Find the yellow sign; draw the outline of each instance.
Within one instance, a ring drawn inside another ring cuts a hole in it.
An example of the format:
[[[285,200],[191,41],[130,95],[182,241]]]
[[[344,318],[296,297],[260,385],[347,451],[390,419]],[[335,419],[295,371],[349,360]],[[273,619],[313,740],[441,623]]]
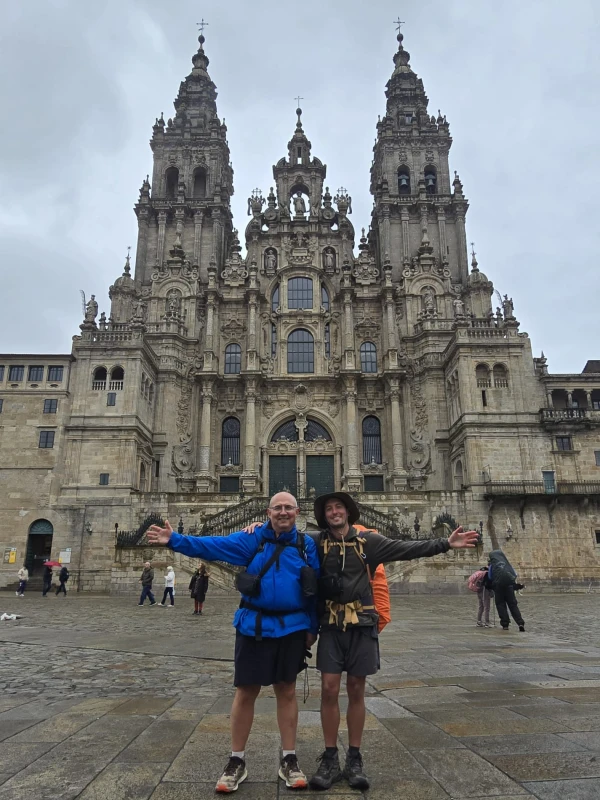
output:
[[[11,564],[16,564],[17,548],[6,548],[4,551],[4,563]]]

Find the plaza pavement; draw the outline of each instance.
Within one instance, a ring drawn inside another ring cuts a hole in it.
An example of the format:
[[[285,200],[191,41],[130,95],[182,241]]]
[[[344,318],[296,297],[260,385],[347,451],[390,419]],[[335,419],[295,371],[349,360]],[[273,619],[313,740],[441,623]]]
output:
[[[215,797],[214,784],[229,756],[229,711],[232,695],[233,615],[237,596],[212,591],[202,617],[193,616],[188,595],[177,595],[175,608],[137,607],[135,597],[48,596],[0,593],[0,611],[16,611],[24,616],[18,622],[0,622],[0,800],[35,800],[77,798],[84,800],[201,800]],[[393,622],[381,636],[382,670],[368,682],[368,714],[362,751],[373,788],[364,795],[372,800],[515,799],[532,796],[546,800],[597,800],[600,796],[600,620],[598,595],[523,595],[521,602],[527,633],[474,627],[475,597],[410,596],[393,598]],[[249,777],[236,794],[236,800],[268,800],[293,796],[276,778],[279,742],[272,691],[264,689],[257,703],[254,726],[247,749]],[[297,750],[302,768],[310,774],[321,749],[318,674],[311,668],[309,701],[302,703],[302,680],[298,685],[300,720]],[[299,796],[344,799],[362,797],[342,782],[326,793],[301,792]],[[342,729],[340,747],[347,745],[346,731]]]

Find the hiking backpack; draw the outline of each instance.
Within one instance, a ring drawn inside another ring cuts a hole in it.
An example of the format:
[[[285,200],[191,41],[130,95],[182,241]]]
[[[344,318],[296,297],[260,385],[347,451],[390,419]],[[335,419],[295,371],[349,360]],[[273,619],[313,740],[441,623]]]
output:
[[[501,550],[495,550],[489,553],[489,558],[491,566],[491,576],[492,584],[499,587],[506,587],[515,583],[517,576],[516,572],[504,554]]]
[[[485,570],[480,569],[475,572],[469,576],[467,584],[467,589],[475,593],[479,592],[483,585],[485,579],[487,575],[487,569]]]

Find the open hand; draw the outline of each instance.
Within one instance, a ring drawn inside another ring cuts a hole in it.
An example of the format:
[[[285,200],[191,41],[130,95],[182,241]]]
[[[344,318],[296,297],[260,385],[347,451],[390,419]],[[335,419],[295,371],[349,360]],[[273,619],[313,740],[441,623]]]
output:
[[[149,543],[151,544],[164,546],[168,544],[172,534],[173,530],[168,520],[166,519],[164,528],[157,525],[150,526],[146,534]]]
[[[263,522],[253,522],[249,524],[249,525],[242,529],[242,531],[249,534],[253,533],[256,529],[264,524]]]
[[[479,535],[477,531],[464,531],[461,525],[448,537],[448,543],[452,549],[469,548],[476,547],[479,541]]]

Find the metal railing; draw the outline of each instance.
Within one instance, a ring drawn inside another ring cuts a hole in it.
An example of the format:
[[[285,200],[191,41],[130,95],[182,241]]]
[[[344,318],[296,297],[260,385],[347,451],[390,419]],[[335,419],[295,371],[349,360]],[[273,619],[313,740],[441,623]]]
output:
[[[164,520],[160,514],[156,513],[151,513],[141,524],[136,531],[118,531],[116,535],[116,547],[125,547],[140,546],[144,544],[145,533],[151,525],[156,524],[164,527]]]
[[[600,495],[600,482],[586,481],[560,481],[552,483],[545,483],[541,481],[518,481],[502,482],[487,482],[485,486],[485,494],[489,496],[526,496],[530,495],[571,496],[576,495],[581,496]]]

